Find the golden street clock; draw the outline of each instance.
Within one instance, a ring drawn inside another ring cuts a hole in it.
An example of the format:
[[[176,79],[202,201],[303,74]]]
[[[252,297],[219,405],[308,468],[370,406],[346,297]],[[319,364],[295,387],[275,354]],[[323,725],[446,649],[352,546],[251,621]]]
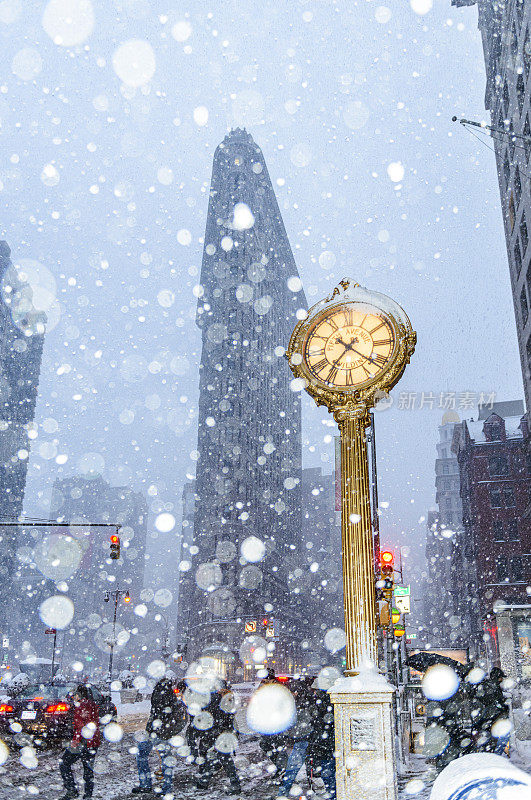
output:
[[[408,317],[400,306],[389,297],[343,280],[329,297],[313,306],[305,319],[297,325],[292,335],[287,353],[291,369],[297,378],[302,378],[306,389],[319,404],[325,404],[331,410],[360,401],[367,407],[374,405],[376,393],[389,390],[398,381],[414,350],[416,337]]]

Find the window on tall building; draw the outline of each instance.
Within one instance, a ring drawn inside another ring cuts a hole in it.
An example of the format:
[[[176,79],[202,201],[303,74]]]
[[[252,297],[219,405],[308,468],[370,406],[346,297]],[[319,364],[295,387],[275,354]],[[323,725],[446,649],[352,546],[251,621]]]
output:
[[[523,325],[526,325],[529,313],[527,298],[526,293],[525,285],[524,285],[521,292],[520,299],[521,312],[522,316]]]
[[[445,475],[449,474],[449,466],[445,464],[444,466],[443,464],[443,474]]]
[[[511,580],[515,582],[520,582],[524,580],[522,556],[516,556],[511,558]]]
[[[515,192],[515,203],[517,207],[520,201],[522,188],[521,185],[520,170],[517,165],[515,172],[514,182]]]
[[[514,229],[515,221],[516,217],[515,204],[513,193],[514,192],[510,191],[509,198],[508,208],[509,214],[509,218],[511,233]]]
[[[509,114],[509,108],[510,100],[507,79],[504,84],[502,95],[503,101],[503,108],[504,118],[508,120]]]
[[[526,115],[526,118],[523,129],[523,134],[527,137],[531,137],[531,126],[529,122],[529,115]],[[524,148],[526,157],[526,161],[529,162],[529,159],[531,151],[531,145],[527,138],[524,142]]]
[[[530,38],[529,29],[526,29],[525,40],[524,38],[523,55],[524,71],[526,82],[529,77],[529,70],[531,63],[531,40]]]
[[[509,576],[508,573],[508,567],[507,558],[503,557],[497,558],[497,578],[499,582],[503,582],[507,580]]]
[[[518,21],[521,25],[523,17],[524,5],[524,0],[516,0],[515,4]]]
[[[492,525],[493,539],[494,541],[501,542],[505,541],[505,531],[504,526],[502,521],[497,519],[493,521]]]
[[[507,522],[508,538],[511,541],[515,541],[519,539],[518,524],[516,519],[512,519]]]
[[[517,100],[520,117],[522,115],[525,98],[525,87],[524,80],[522,74],[519,74],[517,78],[516,85]]]
[[[510,181],[510,172],[511,172],[510,168],[509,153],[507,152],[505,156],[503,164],[503,168],[505,184],[508,188]]]
[[[489,473],[492,476],[496,476],[498,475],[503,476],[508,475],[508,461],[506,456],[493,456],[488,459],[488,463]]]
[[[522,265],[522,259],[520,247],[518,239],[515,244],[514,251],[514,258],[517,276],[519,277]]]
[[[512,487],[506,487],[502,489],[503,493],[504,505],[507,507],[511,507],[515,506],[515,499],[514,492]]]
[[[500,487],[490,487],[489,491],[490,497],[490,506],[493,508],[502,508],[502,493]]]
[[[520,239],[523,253],[525,254],[527,249],[528,243],[528,233],[526,220],[524,211],[520,224]]]

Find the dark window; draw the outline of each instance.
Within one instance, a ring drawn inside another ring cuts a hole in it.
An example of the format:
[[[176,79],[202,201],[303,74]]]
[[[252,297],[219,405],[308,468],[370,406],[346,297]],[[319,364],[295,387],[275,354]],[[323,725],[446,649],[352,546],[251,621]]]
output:
[[[525,76],[526,80],[528,79],[529,75],[529,69],[531,62],[531,43],[528,29],[526,32],[523,49],[523,56]]]
[[[525,217],[525,213],[524,213],[521,220],[520,225],[520,239],[523,253],[525,254],[528,244],[528,233],[526,221]]]
[[[531,373],[531,337],[528,337],[526,348],[527,354],[528,369]],[[527,470],[530,475],[531,473],[531,462],[527,456]]]
[[[525,98],[525,87],[523,77],[520,73],[517,78],[516,86],[517,98],[519,113],[521,116],[523,109]]]
[[[515,172],[514,182],[515,192],[515,202],[518,207],[520,201],[521,195],[521,184],[520,171],[517,165]]]
[[[502,475],[500,476],[508,475],[508,464],[507,457],[503,456],[493,456],[488,459],[489,474],[492,476]]]
[[[511,577],[512,581],[516,582],[520,582],[524,580],[523,569],[523,564],[521,556],[516,556],[511,558]]]
[[[508,565],[506,557],[501,557],[497,559],[497,578],[499,582],[507,581],[508,577]]]
[[[529,118],[527,115],[526,118],[523,129],[523,134],[527,137],[531,137],[531,127],[529,122]],[[529,161],[529,158],[531,150],[531,145],[527,138],[524,142],[524,147],[526,156],[526,160]]]
[[[526,293],[525,286],[524,286],[521,293],[520,298],[521,309],[523,325],[526,325],[529,313]]]
[[[509,520],[507,525],[508,531],[509,536],[508,537],[510,541],[515,541],[519,539],[518,524],[516,519]]]
[[[493,540],[499,542],[505,541],[505,531],[503,523],[501,520],[494,520],[492,524],[493,536]]]
[[[522,263],[522,259],[520,247],[518,239],[515,244],[514,251],[514,257],[517,275],[517,278],[520,274]]]
[[[531,454],[527,452],[526,457],[526,462],[527,472],[530,476],[531,474]],[[528,351],[530,345],[531,341],[528,341]]]
[[[449,475],[449,466],[447,465],[443,465],[443,474],[447,475],[448,473]]]
[[[516,215],[515,208],[515,203],[513,193],[511,190],[509,197],[509,217],[511,233],[514,229]]]
[[[508,86],[506,81],[503,88],[503,110],[505,119],[508,119],[509,115],[509,101],[510,103]]]
[[[524,0],[516,0],[516,11],[519,23],[521,24],[523,16],[523,6]]]
[[[490,495],[490,504],[492,508],[502,508],[502,493],[500,487],[490,487],[489,491]]]
[[[510,166],[509,157],[507,153],[503,164],[503,166],[505,183],[507,188],[510,182]]]
[[[506,507],[511,507],[515,506],[515,501],[514,492],[511,486],[503,488],[503,493],[504,503]]]

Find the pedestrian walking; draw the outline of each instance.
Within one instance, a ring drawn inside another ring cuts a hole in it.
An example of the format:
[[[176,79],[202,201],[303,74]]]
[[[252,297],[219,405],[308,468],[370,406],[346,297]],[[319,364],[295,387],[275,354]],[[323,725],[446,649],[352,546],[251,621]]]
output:
[[[73,724],[73,731],[72,740],[63,753],[59,765],[61,775],[66,793],[60,800],[68,800],[79,796],[72,769],[73,764],[78,760],[82,762],[84,782],[84,798],[92,798],[94,786],[94,763],[97,750],[101,742],[101,736],[99,724],[99,713],[97,705],[94,701],[87,686],[81,684],[77,687],[74,697]]]
[[[502,688],[502,684],[506,676],[502,669],[495,667],[490,672],[489,677],[480,682],[476,688],[475,696],[478,703],[478,712],[475,724],[478,731],[481,748],[484,752],[492,752],[503,756],[510,740],[509,722],[509,708]],[[496,723],[502,730],[501,735],[495,735],[491,732]],[[507,721],[506,725],[502,724]]]
[[[132,789],[134,795],[153,792],[163,794],[173,793],[173,774],[174,760],[171,754],[171,745],[170,740],[183,732],[188,720],[186,709],[177,693],[178,689],[170,678],[164,677],[157,682],[152,692],[150,714],[146,727],[147,739],[138,743],[137,762],[139,781],[139,786]],[[162,786],[153,790],[153,784],[151,770],[149,764],[149,756],[153,748],[157,750],[161,758],[163,779]]]
[[[261,735],[259,743],[262,750],[268,759],[273,763],[276,768],[275,778],[279,781],[283,779],[288,759],[289,736],[284,733]],[[284,684],[277,679],[274,669],[268,668],[266,677],[262,679],[258,688],[267,685],[275,684],[282,685]]]
[[[297,718],[293,727],[288,731],[293,740],[293,748],[289,756],[283,781],[279,792],[280,796],[288,796],[299,771],[304,765],[312,727],[312,710],[315,703],[315,694],[311,687],[314,678],[306,677],[293,682],[291,686],[295,699]]]
[[[320,777],[324,783],[328,800],[336,800],[335,759],[335,744],[334,709],[327,692],[314,686],[315,704],[312,709],[312,724],[306,756],[306,764],[310,758],[312,762],[312,777]]]
[[[206,789],[215,773],[222,768],[229,779],[231,793],[240,793],[241,785],[234,762],[233,757],[237,744],[237,739],[234,729],[234,717],[236,706],[233,693],[227,683],[223,682],[222,687],[218,690],[213,691],[209,702],[192,720],[188,730],[191,753],[198,768],[198,775],[196,781],[197,788]]]

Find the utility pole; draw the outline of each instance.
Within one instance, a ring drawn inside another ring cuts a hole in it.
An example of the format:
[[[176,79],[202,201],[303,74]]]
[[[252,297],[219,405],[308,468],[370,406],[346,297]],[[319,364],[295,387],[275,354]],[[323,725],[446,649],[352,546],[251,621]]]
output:
[[[112,596],[114,601],[113,628],[112,638],[110,642],[110,648],[108,672],[109,684],[112,680],[112,673],[113,667],[114,649],[116,642],[116,627],[118,603],[121,596],[123,595],[126,603],[130,602],[130,597],[129,590],[116,590],[112,592],[106,592],[104,598],[105,602],[109,602]]]

